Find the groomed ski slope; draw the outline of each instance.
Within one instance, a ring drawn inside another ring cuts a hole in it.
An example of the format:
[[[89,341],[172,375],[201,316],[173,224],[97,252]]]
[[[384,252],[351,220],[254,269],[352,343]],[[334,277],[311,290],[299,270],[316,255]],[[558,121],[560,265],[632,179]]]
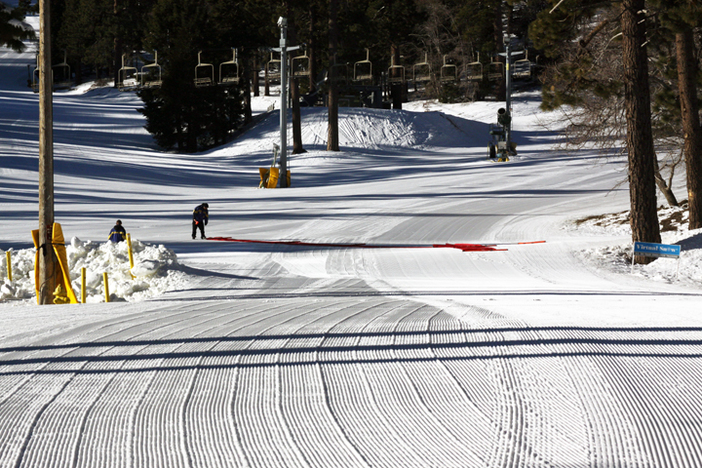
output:
[[[138,240],[174,249],[189,281],[150,301],[42,307],[9,301],[0,304],[0,467],[697,467],[702,465],[702,334],[700,285],[688,279],[655,282],[639,274],[623,274],[582,260],[580,251],[628,242],[626,234],[584,233],[565,228],[578,217],[627,209],[624,159],[593,152],[566,153],[556,149],[557,136],[543,127],[555,116],[538,112],[538,94],[515,96],[515,135],[521,155],[501,165],[485,160],[487,132],[499,102],[444,106],[433,103],[410,104],[404,111],[341,109],[341,153],[325,152],[326,114],[322,108],[303,112],[303,135],[307,153],[291,156],[293,187],[282,190],[258,190],[258,167],[269,165],[278,122],[275,112],[226,147],[196,155],[160,153],[144,130],[135,95],[106,89],[55,94],[56,216],[67,238],[103,240],[117,217]],[[22,86],[32,51],[19,55],[0,50],[0,248],[24,249],[30,246],[29,230],[36,228],[37,97]],[[504,251],[468,252],[447,248],[357,249],[190,240],[191,208],[205,200],[211,207],[208,235],[246,239],[396,245],[460,243],[496,244]],[[263,110],[276,98],[260,98],[256,105]]]

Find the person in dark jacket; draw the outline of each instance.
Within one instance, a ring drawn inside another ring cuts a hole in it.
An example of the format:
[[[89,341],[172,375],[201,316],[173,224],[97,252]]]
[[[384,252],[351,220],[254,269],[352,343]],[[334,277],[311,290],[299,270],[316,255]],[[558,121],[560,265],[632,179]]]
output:
[[[205,232],[205,226],[208,222],[208,210],[209,206],[208,203],[202,203],[195,208],[193,212],[192,233],[192,238],[195,239],[196,237],[196,232],[199,228],[201,235],[201,239],[206,239]]]
[[[115,225],[112,229],[109,235],[108,240],[115,242],[120,242],[126,240],[126,232],[122,224],[121,220],[117,220]]]

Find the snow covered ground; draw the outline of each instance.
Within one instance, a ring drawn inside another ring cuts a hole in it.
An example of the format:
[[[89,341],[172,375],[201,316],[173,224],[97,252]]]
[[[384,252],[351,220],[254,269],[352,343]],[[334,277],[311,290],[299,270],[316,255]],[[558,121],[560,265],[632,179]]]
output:
[[[2,49],[0,53],[0,275],[6,277],[5,251],[12,251],[14,279],[0,288],[0,466],[133,466],[137,467],[286,466],[694,467],[702,465],[702,404],[697,396],[702,381],[701,232],[665,232],[663,241],[684,246],[680,260],[662,259],[632,270],[625,258],[631,247],[627,226],[579,219],[627,210],[626,168],[622,157],[603,158],[595,151],[564,152],[556,149],[557,134],[548,129],[558,116],[539,112],[536,92],[514,96],[515,138],[521,153],[506,164],[486,161],[487,131],[500,102],[444,105],[428,102],[408,104],[403,111],[344,109],[340,112],[342,152],[326,152],[326,110],[304,109],[303,138],[307,153],[291,156],[292,188],[258,190],[258,167],[269,166],[278,129],[275,112],[226,147],[191,156],[160,152],[144,129],[136,95],[86,87],[54,95],[56,220],[62,224],[75,285],[82,265],[90,271],[88,304],[37,307],[33,296],[31,232],[37,225],[38,100],[25,86],[31,51],[18,55]],[[210,205],[209,237],[333,244],[367,244],[363,247],[305,246],[189,239],[192,208],[206,200]],[[106,244],[107,234],[119,217],[135,242],[136,279],[131,279],[124,245]],[[433,244],[494,244],[499,251],[466,252]],[[100,279],[104,270],[114,279],[113,302],[103,303]],[[256,99],[256,112],[263,112],[277,97]]]

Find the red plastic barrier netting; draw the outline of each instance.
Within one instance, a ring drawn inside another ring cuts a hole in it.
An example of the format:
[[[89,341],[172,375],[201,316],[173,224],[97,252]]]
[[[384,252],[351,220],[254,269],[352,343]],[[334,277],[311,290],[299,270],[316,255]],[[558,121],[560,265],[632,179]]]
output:
[[[464,243],[452,244],[411,245],[391,244],[386,245],[378,244],[352,243],[320,243],[297,241],[274,241],[241,239],[236,239],[229,237],[207,237],[208,240],[249,243],[307,246],[349,248],[442,248],[454,248],[465,252],[472,251],[504,251],[508,249],[499,249],[493,246],[478,244],[468,244]]]

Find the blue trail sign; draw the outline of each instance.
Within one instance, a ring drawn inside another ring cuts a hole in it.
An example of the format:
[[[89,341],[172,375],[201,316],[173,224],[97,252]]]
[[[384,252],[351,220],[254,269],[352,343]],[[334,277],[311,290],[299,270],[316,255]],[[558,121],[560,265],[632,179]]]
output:
[[[634,251],[632,258],[631,272],[633,275],[634,269],[634,261],[636,256],[651,257],[661,257],[678,258],[678,277],[679,275],[679,264],[681,248],[679,245],[674,245],[640,242],[634,242]]]
[[[680,256],[681,247],[678,245],[674,245],[640,242],[634,242],[634,255],[638,256],[653,257],[672,257],[676,258]]]

